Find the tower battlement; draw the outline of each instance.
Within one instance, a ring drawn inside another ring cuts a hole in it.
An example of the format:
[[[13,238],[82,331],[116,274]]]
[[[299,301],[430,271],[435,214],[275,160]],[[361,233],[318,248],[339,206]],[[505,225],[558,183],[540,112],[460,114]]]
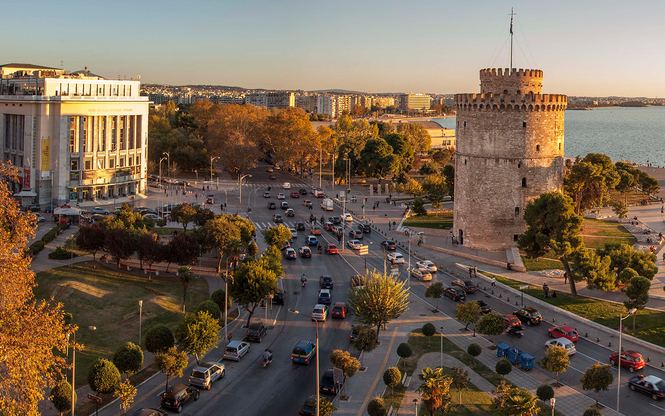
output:
[[[530,93],[537,94],[541,93],[542,87],[543,71],[535,69],[513,69],[512,71],[508,68],[488,68],[480,70],[481,93],[512,94],[526,94]]]
[[[532,111],[564,111],[567,105],[567,96],[559,94],[529,94],[525,95],[517,94],[496,94],[489,92],[490,93],[472,94],[455,94],[455,107],[459,110],[487,110],[492,109],[499,110]]]

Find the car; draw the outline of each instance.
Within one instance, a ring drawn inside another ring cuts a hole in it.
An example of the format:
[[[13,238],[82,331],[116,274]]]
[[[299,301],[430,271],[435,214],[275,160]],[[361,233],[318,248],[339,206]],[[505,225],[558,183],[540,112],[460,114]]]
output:
[[[289,203],[285,201],[283,201],[280,205],[281,208],[285,210],[289,209]]]
[[[291,259],[295,260],[296,258],[296,251],[292,248],[288,247],[290,248],[286,248],[285,253],[285,258],[287,259]]]
[[[276,205],[275,202],[269,202],[268,205],[268,209],[271,209],[272,210],[276,209]]]
[[[636,352],[632,350],[625,350],[621,355],[621,367],[627,367],[631,373],[641,369],[645,367],[645,361],[640,353]],[[610,364],[617,365],[619,360],[619,356],[618,352],[615,352],[610,355],[609,360]]]
[[[335,244],[328,244],[325,246],[325,250],[327,254],[331,255],[338,254],[338,250]]]
[[[321,304],[316,304],[313,309],[311,314],[312,320],[319,321],[326,321],[328,313],[328,306]]]
[[[363,239],[364,234],[361,232],[353,230],[350,230],[348,235],[351,239],[355,239],[359,240]]]
[[[449,287],[444,290],[444,294],[445,296],[450,298],[455,301],[461,301],[466,299],[466,294],[464,290],[457,288],[453,287]]]
[[[289,230],[291,233],[292,238],[297,238],[298,236],[297,230],[294,228],[289,228]]]
[[[360,250],[361,246],[362,248],[362,243],[358,240],[350,240],[347,242],[347,246],[352,249],[356,250]]]
[[[431,281],[432,279],[432,275],[427,271],[422,269],[414,268],[410,270],[411,275],[419,280],[424,281]]]
[[[306,229],[305,224],[302,222],[297,222],[295,225],[295,229],[298,231],[305,231]]]
[[[312,202],[310,201],[312,200],[304,200],[303,202],[303,206],[306,206],[308,208],[312,208],[313,206]]]
[[[302,416],[316,416],[316,409],[317,395],[312,395],[307,398],[299,411],[299,415]]]
[[[53,213],[53,210],[58,207],[51,205],[49,205],[45,207],[44,212],[47,213]]]
[[[194,367],[189,377],[189,384],[198,387],[208,390],[210,390],[212,383],[225,377],[225,367],[222,363],[210,362],[202,362],[195,367]]]
[[[526,322],[528,326],[532,325],[542,323],[542,317],[540,313],[535,309],[531,307],[526,307],[512,313],[516,316],[523,322]]]
[[[39,213],[34,213],[34,214],[36,218],[39,223],[44,222],[45,222],[45,217],[43,216]]]
[[[157,214],[148,213],[144,215],[143,214],[143,218],[150,218],[154,221],[157,221],[161,219]],[[97,217],[92,217],[100,220],[104,218],[105,217],[95,216]]]
[[[289,189],[291,188],[291,184],[288,182],[284,182],[282,186],[284,190],[285,189]]]
[[[131,416],[168,416],[168,413],[162,411],[157,409],[151,408],[141,408],[132,414]]]
[[[300,194],[299,193],[294,191],[295,192],[291,192],[290,197],[293,198],[299,198],[300,196]]]
[[[466,280],[456,279],[451,282],[451,284],[456,286],[464,290],[467,294],[476,292],[478,288],[476,284],[470,280]]]
[[[333,307],[331,313],[332,318],[337,318],[344,319],[348,313],[348,306],[343,302],[336,302]]]
[[[273,222],[276,223],[283,223],[283,219],[281,215],[276,214],[274,215],[273,216]]]
[[[352,275],[350,278],[351,287],[354,288],[358,289],[362,289],[364,287],[365,281],[365,277],[361,275]]]
[[[276,180],[276,176],[274,175],[270,175],[269,178],[271,180]]]
[[[285,299],[284,293],[281,289],[277,288],[276,288],[273,294],[272,300],[272,304],[275,304],[284,305]]]
[[[25,207],[25,211],[27,212],[31,212],[40,211],[41,208],[39,204],[30,204]]]
[[[473,302],[475,302],[478,304],[481,310],[481,314],[487,314],[491,312],[492,310],[491,308],[485,301],[481,300],[477,300]]]
[[[316,246],[318,245],[318,241],[316,237],[311,235],[307,237],[307,242],[308,246]]]
[[[292,355],[291,359],[293,363],[300,363],[309,364],[316,354],[316,344],[310,341],[299,340],[296,343],[292,351]]]
[[[320,227],[312,227],[310,231],[311,234],[314,235],[321,235],[322,233],[322,231]]]
[[[285,213],[287,217],[294,217],[295,215],[295,213],[293,209],[289,208],[287,209],[286,209]]]
[[[324,230],[329,231],[334,227],[334,224],[332,222],[328,221],[325,221],[323,225]]]
[[[332,367],[324,372],[321,378],[319,385],[319,389],[321,393],[337,395],[343,386],[345,381],[345,375],[341,383],[335,383],[334,376],[334,371]]]
[[[266,191],[266,193],[265,191],[263,195],[264,197],[265,198],[270,198],[271,196],[270,192]]]
[[[333,285],[334,285],[332,277],[327,275],[322,275],[319,280],[320,286],[320,288],[329,289],[333,289]]]
[[[652,375],[646,376],[642,375],[638,375],[629,379],[629,388],[634,391],[637,391],[644,394],[650,395],[653,400],[658,400],[665,397],[665,383],[662,379]]]
[[[510,314],[507,315],[503,315],[506,328],[513,327],[522,327],[522,322],[517,316]]]
[[[111,213],[107,210],[102,208],[96,207],[91,210],[91,213],[94,214],[104,215],[108,215]]]
[[[359,223],[357,227],[360,232],[365,233],[371,233],[371,227],[369,224],[363,223]]]
[[[562,325],[564,326],[559,326],[548,329],[548,333],[549,337],[554,338],[564,338],[568,339],[573,342],[575,342],[579,339],[578,333],[575,329],[566,325]]]
[[[278,193],[278,195],[277,199],[280,200],[284,200],[285,198],[285,194],[283,193]]]
[[[325,194],[322,189],[318,188],[313,191],[313,195],[317,198],[322,198],[326,195]]]
[[[300,195],[304,195],[306,196],[308,194],[307,189],[302,188],[298,190]]]
[[[179,413],[183,411],[183,406],[191,402],[199,399],[200,391],[196,388],[177,383],[169,387],[169,388],[166,392],[162,393],[161,402],[161,406],[168,409],[172,409]]]
[[[329,217],[329,223],[330,221],[333,225],[337,225],[341,224],[341,218],[336,216],[331,216],[333,217]]]
[[[266,172],[271,173],[275,172],[274,171],[272,168],[268,168],[267,167]]]
[[[247,329],[244,339],[246,341],[252,341],[261,343],[263,338],[267,335],[267,330],[266,326],[261,323],[251,323]]]
[[[544,344],[546,349],[550,348],[554,346],[558,346],[563,348],[567,351],[568,355],[572,355],[576,353],[576,349],[573,342],[566,338],[557,338],[549,340]]]
[[[318,303],[321,304],[331,304],[331,297],[330,290],[328,289],[322,289],[319,291],[318,298]]]
[[[387,255],[387,259],[393,264],[405,264],[406,262],[404,256],[400,253],[395,252]]]
[[[429,272],[437,272],[437,266],[432,261],[428,260],[424,260],[416,263],[416,267],[417,267],[421,269],[426,270]]]
[[[244,341],[231,341],[227,346],[224,353],[223,358],[238,361],[246,354],[250,351],[250,344]]]
[[[390,240],[384,240],[379,244],[386,250],[396,250],[396,244],[394,241]]]
[[[333,226],[330,231],[336,236],[339,236],[343,234],[344,230],[342,226]]]
[[[304,246],[299,249],[299,254],[301,258],[311,258],[312,253],[311,252],[310,248],[306,246]]]
[[[343,220],[347,222],[352,222],[353,220],[353,219],[352,215],[348,213],[344,213],[342,216]]]
[[[158,215],[159,213],[157,211],[147,208],[139,212],[143,216],[150,215],[148,214]]]

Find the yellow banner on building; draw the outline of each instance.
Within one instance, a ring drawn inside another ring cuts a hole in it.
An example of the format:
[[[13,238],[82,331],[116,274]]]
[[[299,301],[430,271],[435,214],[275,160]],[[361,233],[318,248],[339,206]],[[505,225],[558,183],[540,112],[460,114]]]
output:
[[[43,172],[50,171],[50,139],[42,139],[41,163],[41,171]]]

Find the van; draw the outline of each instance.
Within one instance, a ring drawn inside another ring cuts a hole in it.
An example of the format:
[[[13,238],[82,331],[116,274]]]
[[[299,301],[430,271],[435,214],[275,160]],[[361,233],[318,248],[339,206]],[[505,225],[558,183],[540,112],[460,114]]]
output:
[[[295,345],[293,349],[291,358],[293,363],[309,364],[314,357],[316,353],[316,344],[312,342],[308,341],[298,341]]]
[[[333,201],[332,199],[326,198],[325,200],[324,198],[321,204],[321,208],[326,211],[333,211],[334,208]]]
[[[324,193],[323,190],[319,189],[315,189],[313,192],[313,195],[318,198],[320,198],[324,197]]]

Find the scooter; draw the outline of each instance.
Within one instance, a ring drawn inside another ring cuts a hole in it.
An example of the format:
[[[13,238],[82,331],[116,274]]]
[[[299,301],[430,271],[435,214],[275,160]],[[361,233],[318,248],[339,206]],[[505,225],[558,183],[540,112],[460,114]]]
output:
[[[264,368],[266,368],[271,362],[272,364],[272,352],[270,352],[270,358],[268,359],[269,360],[263,359],[262,363]]]
[[[515,336],[519,338],[523,337],[524,330],[524,326],[520,325],[518,326],[512,326],[507,329],[506,332],[508,335]]]

